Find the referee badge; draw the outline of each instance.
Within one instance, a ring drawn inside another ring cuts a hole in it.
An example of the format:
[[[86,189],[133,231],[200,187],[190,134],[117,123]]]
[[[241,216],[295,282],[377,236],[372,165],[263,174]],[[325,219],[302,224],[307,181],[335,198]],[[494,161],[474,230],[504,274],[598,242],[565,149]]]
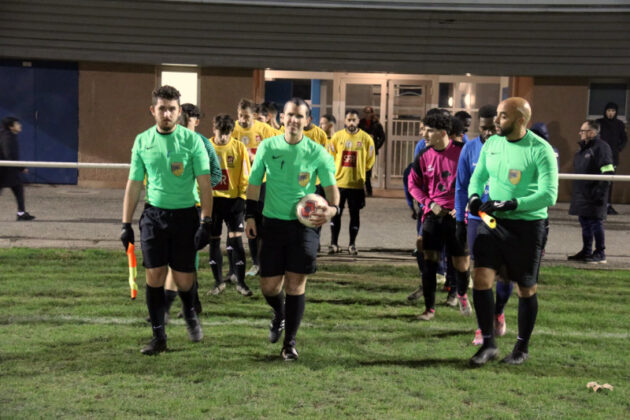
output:
[[[182,175],[184,171],[184,167],[183,162],[171,162],[171,172],[176,176],[182,176]]]
[[[513,185],[517,185],[520,182],[522,174],[520,170],[512,169],[510,169],[509,172],[508,177],[510,181]]]
[[[307,186],[310,180],[310,173],[306,172],[300,172],[298,176],[298,181],[300,185],[300,186],[305,187]]]

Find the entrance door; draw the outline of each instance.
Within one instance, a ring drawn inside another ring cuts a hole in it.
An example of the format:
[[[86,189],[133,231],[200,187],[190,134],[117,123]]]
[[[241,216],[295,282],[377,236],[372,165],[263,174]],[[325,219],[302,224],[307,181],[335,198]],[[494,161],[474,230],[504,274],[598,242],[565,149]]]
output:
[[[385,80],[378,78],[342,78],[340,81],[340,101],[334,101],[334,112],[338,121],[338,127],[343,128],[343,121],[345,118],[345,111],[351,109],[357,110],[362,118],[364,107],[371,106],[379,117],[381,123],[386,129],[386,90],[387,86]],[[372,184],[373,188],[385,188],[385,165],[384,152],[387,146],[385,145],[379,153],[372,171]]]
[[[420,123],[426,112],[427,101],[431,96],[430,91],[431,81],[395,80],[389,80],[388,85],[388,101],[387,141],[388,147],[385,185],[386,189],[403,189],[402,181],[404,169],[413,161],[415,145],[420,138]]]

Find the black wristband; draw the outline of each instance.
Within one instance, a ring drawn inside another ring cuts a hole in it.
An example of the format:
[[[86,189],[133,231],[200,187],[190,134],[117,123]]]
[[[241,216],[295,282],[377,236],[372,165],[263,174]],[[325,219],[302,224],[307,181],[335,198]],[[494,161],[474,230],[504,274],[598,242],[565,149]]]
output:
[[[122,227],[123,229],[127,229],[131,228],[131,223],[122,223]]]
[[[255,218],[259,215],[258,202],[257,200],[248,199],[246,200],[245,213],[245,219]]]
[[[206,216],[199,222],[202,224],[211,224],[212,222],[212,218],[208,216]]]

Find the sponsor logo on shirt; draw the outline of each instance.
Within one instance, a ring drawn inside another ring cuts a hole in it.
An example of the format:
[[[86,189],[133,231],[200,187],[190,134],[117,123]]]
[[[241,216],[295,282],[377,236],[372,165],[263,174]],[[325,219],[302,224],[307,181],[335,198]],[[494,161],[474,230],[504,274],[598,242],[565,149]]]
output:
[[[352,149],[352,143],[351,141],[347,141],[345,144],[345,148],[348,149]]]
[[[240,140],[241,140],[241,142],[247,146],[249,144],[250,140],[248,136],[244,135]]]
[[[300,172],[298,176],[298,181],[300,186],[305,187],[307,186],[310,180],[310,173],[306,172]]]
[[[522,173],[520,170],[512,169],[510,169],[509,172],[508,176],[509,180],[513,185],[517,185],[520,182]]]
[[[357,152],[355,151],[349,151],[345,150],[347,151],[343,151],[342,158],[342,166],[347,167],[353,167],[353,168],[357,166]]]
[[[432,165],[428,165],[427,168],[427,172],[433,172],[434,169]]]
[[[225,191],[229,190],[229,174],[227,170],[228,169],[222,169],[222,177],[220,183],[215,186],[213,190],[221,191]]]

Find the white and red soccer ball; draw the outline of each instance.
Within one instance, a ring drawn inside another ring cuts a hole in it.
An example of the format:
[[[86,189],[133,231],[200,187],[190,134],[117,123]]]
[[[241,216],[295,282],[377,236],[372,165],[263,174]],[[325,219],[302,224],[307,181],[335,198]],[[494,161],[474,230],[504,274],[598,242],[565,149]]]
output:
[[[317,194],[312,193],[304,196],[298,203],[296,207],[296,211],[297,217],[300,222],[306,226],[310,227],[314,227],[314,225],[310,218],[313,213],[320,207],[328,207],[328,203],[325,198]]]

